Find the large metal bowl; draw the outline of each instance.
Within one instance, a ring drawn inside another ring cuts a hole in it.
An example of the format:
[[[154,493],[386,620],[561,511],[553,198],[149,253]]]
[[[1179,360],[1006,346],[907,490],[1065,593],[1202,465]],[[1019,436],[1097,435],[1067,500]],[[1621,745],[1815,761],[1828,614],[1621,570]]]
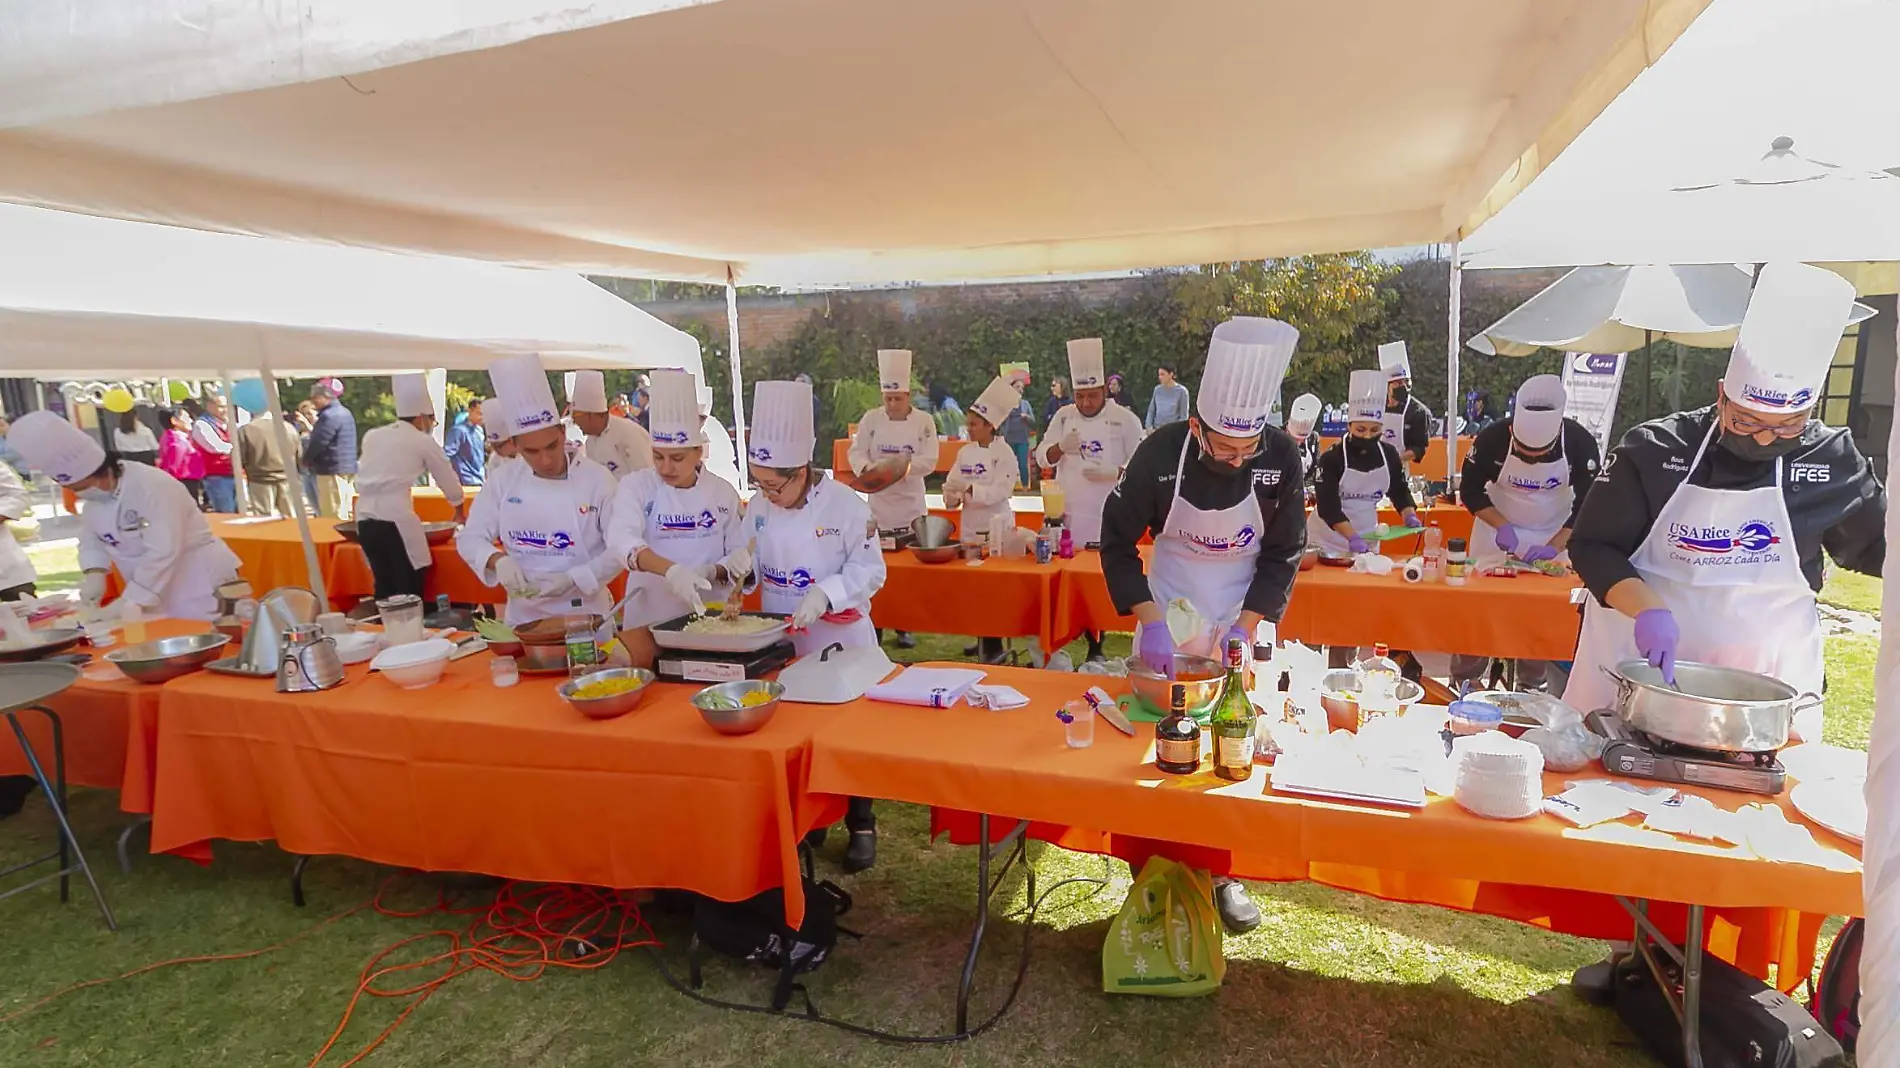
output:
[[[927,514],[912,521],[910,528],[917,547],[929,549],[955,544],[955,525],[947,518]]]
[[[1326,713],[1331,729],[1356,731],[1363,720],[1358,701],[1358,683],[1356,674],[1351,668],[1330,671],[1323,676],[1320,694],[1322,707]],[[1398,688],[1399,711],[1401,715],[1424,697],[1424,689],[1420,684],[1409,679],[1401,679]]]
[[[1675,688],[1664,683],[1659,670],[1640,659],[1631,659],[1605,670],[1617,681],[1618,693],[1614,709],[1625,726],[1669,743],[1722,752],[1771,753],[1786,745],[1796,713],[1821,700],[1817,695],[1798,693],[1793,687],[1769,676],[1740,669],[1682,660],[1675,663]]]
[[[207,663],[218,658],[229,641],[225,635],[216,632],[170,637],[133,644],[107,652],[104,657],[128,677],[141,683],[158,684],[201,669]]]
[[[910,551],[920,562],[928,564],[940,564],[950,562],[958,558],[962,548],[961,542],[952,542],[945,545],[926,547],[919,545],[910,546]]]
[[[17,646],[0,645],[0,662],[25,662],[60,653],[78,644],[84,637],[83,631],[77,628],[42,628],[31,631],[32,644]]]
[[[557,693],[572,706],[590,719],[604,720],[624,715],[640,705],[652,687],[656,677],[653,672],[639,668],[613,668],[589,673],[557,686]],[[616,679],[633,679],[641,683],[637,689],[596,698],[576,698],[575,691],[588,684]]]
[[[762,728],[775,714],[785,689],[781,683],[768,680],[740,680],[706,687],[694,694],[691,700],[705,722],[717,732],[726,735],[749,734]],[[748,706],[741,703],[746,695],[755,692],[764,692],[770,694],[770,701]],[[739,707],[720,707],[726,703]]]
[[[1186,685],[1187,710],[1193,715],[1211,708],[1224,692],[1225,672],[1221,664],[1213,659],[1180,653],[1174,655],[1174,680],[1154,672],[1138,657],[1128,657],[1124,663],[1134,694],[1157,713],[1166,714],[1171,707],[1171,689],[1175,683]]]

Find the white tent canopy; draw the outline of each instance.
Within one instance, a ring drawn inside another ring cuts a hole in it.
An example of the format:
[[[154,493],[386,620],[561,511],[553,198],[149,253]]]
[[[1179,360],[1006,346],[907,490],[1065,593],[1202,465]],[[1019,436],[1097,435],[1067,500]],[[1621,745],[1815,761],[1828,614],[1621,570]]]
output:
[[[452,260],[210,233],[0,204],[0,374],[69,379],[87,375],[202,377],[218,373],[269,370],[277,374],[387,373],[436,367],[480,371],[496,356],[539,352],[551,368],[679,367],[703,377],[698,341],[577,275]]]
[[[423,4],[330,0],[278,6],[246,0],[105,0],[91,5],[16,5],[0,43],[0,199],[200,228],[620,274],[761,284],[995,277],[1156,266],[1437,241],[1477,225],[1524,186],[1696,17],[1709,0],[1372,0],[1321,5],[1302,0],[807,0],[603,0],[582,6],[537,0]]]

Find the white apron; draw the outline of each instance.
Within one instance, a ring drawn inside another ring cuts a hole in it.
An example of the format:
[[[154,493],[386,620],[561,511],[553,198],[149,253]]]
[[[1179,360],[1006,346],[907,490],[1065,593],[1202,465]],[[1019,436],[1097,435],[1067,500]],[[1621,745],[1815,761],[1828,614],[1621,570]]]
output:
[[[1373,531],[1379,524],[1378,505],[1390,490],[1391,482],[1383,449],[1379,467],[1369,471],[1357,471],[1345,463],[1344,444],[1342,440],[1342,472],[1339,489],[1342,509],[1353,530],[1362,536]],[[1328,554],[1343,555],[1349,552],[1349,541],[1320,518],[1316,511],[1307,515],[1308,543]]]
[[[1405,407],[1398,412],[1385,412],[1382,417],[1382,440],[1398,451],[1403,459],[1405,453],[1404,434]]]
[[[721,504],[731,499],[730,492],[720,494],[710,485],[715,479],[702,467],[692,489],[680,489],[661,482],[643,520],[643,537],[649,549],[676,564],[697,565],[716,564],[726,556],[725,532],[737,517],[718,515]],[[630,572],[627,582],[638,585],[641,591],[630,599],[624,611],[624,626],[631,628],[669,621],[688,613],[691,607],[667,586],[662,575]],[[704,593],[707,600],[716,599],[717,589]],[[631,516],[619,521],[633,521]]]
[[[1564,528],[1573,507],[1576,492],[1569,479],[1569,464],[1562,456],[1561,446],[1551,460],[1533,462],[1520,459],[1513,448],[1502,465],[1499,476],[1488,488],[1492,503],[1519,534],[1519,551],[1547,542]],[[1470,549],[1473,558],[1481,567],[1501,563],[1507,554],[1497,545],[1495,528],[1475,517]]]
[[[1802,572],[1781,487],[1783,462],[1777,459],[1773,485],[1750,490],[1716,490],[1682,483],[1664,506],[1630,563],[1673,613],[1682,631],[1677,659],[1746,669],[1780,679],[1798,692],[1820,694],[1824,675],[1823,644],[1815,595]],[[1590,599],[1564,701],[1585,712],[1611,706],[1617,688],[1601,669],[1640,656],[1633,641],[1633,619]],[[1822,713],[1817,707],[1797,718],[1796,728],[1803,738],[1819,739]],[[1712,426],[1689,465],[1692,476],[1715,435]]]
[[[775,512],[757,535],[759,584],[763,612],[790,615],[818,581],[842,570],[850,543],[844,537],[819,537],[810,503],[798,510]],[[832,623],[819,619],[804,632],[788,634],[799,657],[820,651],[836,641],[848,649],[877,645],[876,632],[865,612],[852,623]]]
[[[587,563],[606,550],[600,511],[589,502],[575,499],[583,492],[572,478],[550,479],[529,476],[510,487],[499,508],[502,547],[528,577],[565,575],[569,570]],[[613,597],[604,582],[592,595],[573,590],[553,596],[529,597],[509,596],[503,621],[510,626],[568,614],[575,598],[580,598],[582,611],[604,615],[613,604]]]
[[[922,475],[908,474],[882,490],[867,495],[873,517],[879,529],[907,529],[912,521],[926,513],[925,481]],[[886,424],[872,449],[873,463],[881,463],[900,456],[910,462],[924,445],[923,435],[915,429],[916,420],[908,420],[903,424]],[[931,456],[931,467],[935,467],[935,457]]]
[[[1254,576],[1265,521],[1256,493],[1250,488],[1241,502],[1224,510],[1203,510],[1186,503],[1180,492],[1187,453],[1194,436],[1187,436],[1177,463],[1174,498],[1159,536],[1155,540],[1149,576],[1150,591],[1155,601],[1163,607],[1177,598],[1186,598],[1203,621],[1203,630],[1176,646],[1182,653],[1220,659],[1219,641],[1237,621]],[[1141,625],[1137,626],[1135,645],[1139,649]]]
[[[432,566],[432,557],[422,522],[414,511],[413,496],[408,487],[403,487],[399,495],[393,491],[376,492],[361,494],[357,497],[355,514],[358,519],[377,519],[393,523],[401,535],[407,557],[411,566],[418,569]]]
[[[215,538],[182,552],[174,569],[168,573],[157,610],[147,610],[148,616],[211,621],[218,618],[216,588],[237,577],[240,560],[221,539]],[[150,522],[135,509],[122,507],[123,493],[108,506],[102,502],[85,502],[87,512],[94,508],[110,509],[103,526],[94,528],[109,558],[128,583],[147,550],[145,543]]]
[[[1115,459],[1115,444],[1112,438],[1113,424],[1108,419],[1078,420],[1077,430],[1081,449],[1074,462],[1065,454],[1057,463],[1057,481],[1064,494],[1065,515],[1064,520],[1078,549],[1089,543],[1098,543],[1101,538],[1102,514],[1107,499],[1117,484],[1116,478],[1090,479],[1083,472],[1081,460],[1088,459],[1107,463],[1113,461],[1116,469],[1126,464],[1126,456]]]

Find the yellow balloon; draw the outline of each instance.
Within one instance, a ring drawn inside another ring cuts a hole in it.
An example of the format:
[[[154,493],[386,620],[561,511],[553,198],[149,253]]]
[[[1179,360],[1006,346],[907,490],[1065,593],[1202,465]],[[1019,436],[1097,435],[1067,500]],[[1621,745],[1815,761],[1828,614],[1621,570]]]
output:
[[[134,406],[134,397],[127,389],[116,387],[106,391],[102,400],[102,404],[109,412],[118,413],[124,413],[132,410]]]

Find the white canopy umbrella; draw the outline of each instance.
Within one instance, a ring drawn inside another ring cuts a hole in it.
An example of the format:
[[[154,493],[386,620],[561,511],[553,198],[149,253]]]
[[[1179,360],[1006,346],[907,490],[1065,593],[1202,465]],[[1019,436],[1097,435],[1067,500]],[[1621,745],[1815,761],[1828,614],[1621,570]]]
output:
[[[1595,266],[1572,270],[1466,342],[1470,348],[1488,355],[1527,356],[1545,348],[1577,352],[1624,353],[1661,339],[1697,347],[1732,347],[1753,287],[1750,274],[1732,265],[1648,265],[1632,267]],[[1857,319],[1873,315],[1873,309],[1857,304]]]

